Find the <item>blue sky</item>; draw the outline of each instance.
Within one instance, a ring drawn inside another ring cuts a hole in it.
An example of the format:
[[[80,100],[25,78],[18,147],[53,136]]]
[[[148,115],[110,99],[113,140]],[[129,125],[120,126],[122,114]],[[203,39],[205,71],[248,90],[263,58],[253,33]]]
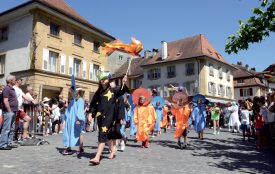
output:
[[[120,39],[126,43],[130,42],[130,37],[133,36],[142,41],[145,50],[149,50],[153,48],[160,48],[160,41],[164,40],[168,42],[199,34],[203,34],[222,55],[229,63],[235,63],[240,60],[244,64],[248,64],[252,67],[256,67],[256,71],[262,71],[271,64],[275,62],[275,34],[271,34],[271,36],[260,43],[250,45],[249,49],[238,53],[229,55],[224,52],[224,48],[227,41],[227,36],[238,31],[239,25],[239,18],[244,20],[252,15],[252,8],[260,5],[259,0],[169,0],[104,0],[65,0],[68,4],[94,25],[102,29],[115,37]],[[0,12],[4,11],[27,0],[0,0]]]

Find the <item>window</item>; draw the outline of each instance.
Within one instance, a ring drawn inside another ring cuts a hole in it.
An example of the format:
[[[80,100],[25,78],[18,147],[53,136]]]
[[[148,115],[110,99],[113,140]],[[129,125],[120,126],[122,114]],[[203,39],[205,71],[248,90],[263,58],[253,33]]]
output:
[[[4,41],[8,40],[8,27],[6,26],[1,28],[0,29],[0,41]]]
[[[3,75],[5,72],[5,55],[0,55],[0,75]]]
[[[238,78],[237,83],[240,84],[244,83],[244,80],[243,79],[239,79]]]
[[[185,64],[185,69],[186,71],[185,72],[186,76],[193,75],[195,74],[195,69],[194,71],[195,64],[193,63],[189,63]]]
[[[223,77],[222,67],[220,67],[218,68],[219,72],[218,71],[219,74],[219,78],[222,79]]]
[[[80,77],[81,62],[81,60],[75,58],[74,61],[74,73],[75,77]]]
[[[94,50],[93,48],[94,52],[99,53],[100,42],[94,41]]]
[[[123,59],[123,55],[119,55],[119,60],[122,61]]]
[[[134,82],[134,87],[135,89],[140,87],[142,85],[142,81],[139,79],[135,79]]]
[[[174,66],[168,66],[167,69],[167,77],[170,78],[176,77],[176,67]]]
[[[183,83],[183,87],[185,87],[189,95],[193,95],[196,91],[195,85],[195,81],[189,81],[191,82],[187,82]]]
[[[214,77],[214,68],[213,64],[209,64],[209,75]]]
[[[220,84],[219,86],[218,84],[218,95],[223,96],[225,95],[225,91],[224,86]]]
[[[230,71],[228,70],[226,71],[227,81],[230,81]]]
[[[227,87],[226,90],[226,96],[230,98],[232,98],[232,91],[230,87]]]
[[[82,37],[80,34],[75,34],[74,37],[74,43],[78,45],[81,45]]]
[[[151,80],[155,80],[160,78],[161,76],[161,70],[158,68],[154,69],[152,69],[148,71],[148,79]]]
[[[98,81],[97,77],[99,72],[99,65],[94,64],[93,67],[93,79],[94,81]]]
[[[64,54],[60,54],[60,72],[61,74],[65,74],[66,59],[66,55]]]
[[[253,89],[251,88],[243,88],[245,89],[240,89],[240,96],[242,97],[253,96]]]
[[[212,82],[209,82],[208,87],[208,93],[215,95],[216,93],[216,84]]]
[[[59,26],[55,24],[51,23],[50,26],[50,34],[55,36],[59,36]]]
[[[50,71],[53,72],[57,72],[57,61],[59,54],[55,52],[51,51],[49,51],[49,55],[47,59],[48,60],[44,60],[44,70]]]

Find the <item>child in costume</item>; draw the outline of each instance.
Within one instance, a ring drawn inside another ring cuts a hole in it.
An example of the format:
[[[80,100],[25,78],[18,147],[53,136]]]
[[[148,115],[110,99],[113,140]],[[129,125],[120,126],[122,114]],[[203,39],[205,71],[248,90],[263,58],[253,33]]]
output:
[[[163,106],[163,118],[160,125],[161,128],[164,129],[164,133],[166,133],[166,130],[169,124],[168,121],[168,107],[167,106]]]
[[[198,97],[198,98],[194,103],[194,107],[191,113],[191,117],[194,121],[194,129],[198,134],[198,138],[202,140],[203,140],[203,133],[206,123],[206,115],[207,117],[205,105],[203,102],[206,99],[202,98]]]
[[[183,98],[178,101],[178,105],[172,105],[172,110],[171,110],[176,119],[176,130],[174,136],[178,141],[178,144],[179,148],[185,147],[186,149],[187,145],[187,140],[188,126],[188,122],[191,111],[191,109],[189,106],[188,102],[184,102]],[[184,139],[184,143],[182,147],[181,138],[181,137],[185,138]]]
[[[156,118],[156,113],[154,107],[151,105],[144,105],[146,99],[145,96],[141,95],[139,98],[138,106],[136,106],[134,114],[134,122],[137,126],[137,132],[136,136],[137,140],[142,142],[142,149],[143,147],[148,148],[149,146],[149,133],[154,129],[154,125]]]
[[[71,86],[69,93],[72,98],[67,109],[66,108],[65,117],[65,124],[63,138],[64,147],[67,148],[63,150],[63,155],[68,155],[72,154],[72,152],[71,147],[78,146],[79,146],[79,151],[77,152],[81,153],[84,152],[83,143],[83,135],[81,135],[82,130],[84,126],[85,117],[84,114],[84,101],[83,99],[84,91],[80,88],[75,89],[75,86]],[[76,89],[76,95],[74,98],[74,92]]]

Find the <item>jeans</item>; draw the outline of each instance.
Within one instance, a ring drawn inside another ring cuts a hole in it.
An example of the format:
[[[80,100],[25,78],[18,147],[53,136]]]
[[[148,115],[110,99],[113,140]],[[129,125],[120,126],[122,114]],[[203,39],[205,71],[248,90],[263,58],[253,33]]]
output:
[[[7,147],[10,143],[11,145],[13,140],[15,129],[15,120],[16,112],[4,112],[3,115],[3,122],[1,134],[0,141],[0,147]]]
[[[126,125],[124,124],[122,124],[120,130],[120,132],[122,136],[122,138],[126,138],[127,137],[126,134]]]

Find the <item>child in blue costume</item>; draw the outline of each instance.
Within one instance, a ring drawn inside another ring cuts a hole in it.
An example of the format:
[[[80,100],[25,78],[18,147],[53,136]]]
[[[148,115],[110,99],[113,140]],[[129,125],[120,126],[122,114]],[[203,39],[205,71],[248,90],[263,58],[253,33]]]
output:
[[[83,145],[83,137],[81,134],[82,130],[84,127],[85,116],[84,113],[84,101],[82,97],[83,97],[84,92],[81,88],[76,89],[76,95],[77,96],[73,97],[74,93],[74,86],[71,87],[69,93],[72,98],[72,99],[69,103],[69,105],[65,113],[65,124],[63,138],[64,147],[66,148],[63,152],[64,155],[68,155],[72,154],[72,152],[71,148],[75,146],[79,146],[79,153],[84,152]]]
[[[157,117],[154,129],[155,133],[156,131],[158,136],[159,135],[161,134],[161,129],[160,125],[162,120],[163,120],[163,110],[161,105],[160,107],[160,102],[156,102],[156,105],[154,107],[156,111]]]
[[[193,119],[194,123],[194,129],[198,134],[198,138],[202,140],[203,140],[203,131],[205,127],[206,123],[206,115],[207,117],[205,105],[203,103],[202,99],[198,99],[197,102],[198,103],[194,103],[194,107],[191,113],[191,117],[189,118]]]

